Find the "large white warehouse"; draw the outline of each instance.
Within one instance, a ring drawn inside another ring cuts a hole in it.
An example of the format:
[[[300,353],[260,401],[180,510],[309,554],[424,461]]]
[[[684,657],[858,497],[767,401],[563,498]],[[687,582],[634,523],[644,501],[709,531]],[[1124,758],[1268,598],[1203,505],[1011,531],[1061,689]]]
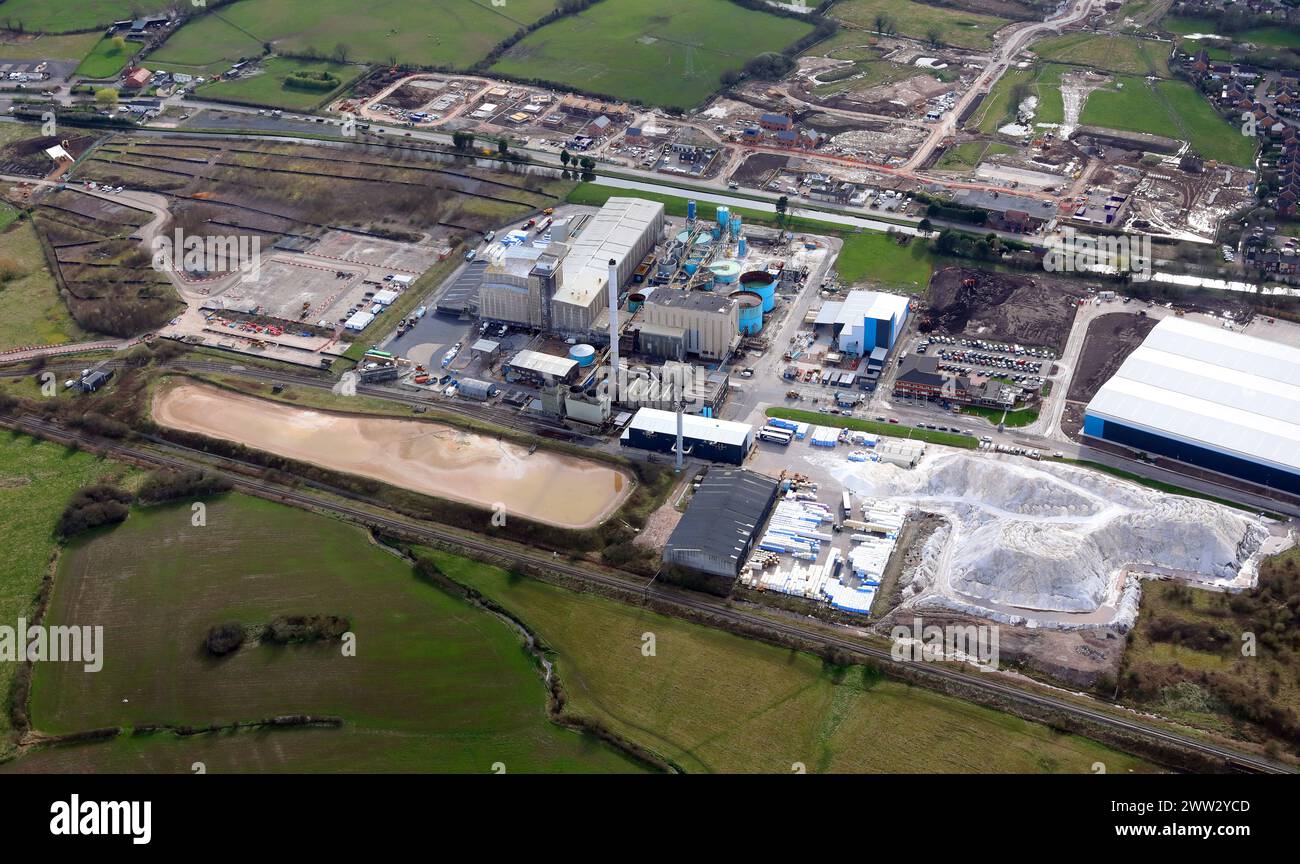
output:
[[[1300,349],[1177,318],[1163,319],[1091,400],[1085,412],[1084,434],[1300,495]]]

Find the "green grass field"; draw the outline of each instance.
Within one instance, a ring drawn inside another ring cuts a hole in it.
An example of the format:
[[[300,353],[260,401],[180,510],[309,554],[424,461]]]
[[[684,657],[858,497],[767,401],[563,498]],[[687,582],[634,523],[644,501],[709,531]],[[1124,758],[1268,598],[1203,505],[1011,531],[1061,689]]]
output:
[[[101,38],[101,34],[97,32],[57,35],[46,34],[34,37],[0,32],[0,58],[7,60],[44,60],[48,59],[69,60],[79,60],[86,56],[92,48]],[[4,15],[0,14],[0,22],[4,22]],[[0,13],[6,7],[0,4]]]
[[[352,0],[240,0],[211,14],[203,15],[181,27],[153,57],[158,64],[202,68],[261,54],[263,43],[270,42],[283,54],[300,55],[312,50],[331,57],[339,44],[348,47],[348,60],[379,64],[395,63],[466,68],[486,56],[494,45],[556,8],[556,0],[511,0],[502,7],[476,0],[444,0],[416,2],[409,0],[372,0],[360,7]]]
[[[1005,73],[966,124],[984,134],[993,135],[1004,125],[1014,121],[1018,105],[1013,104],[1012,96],[1017,87],[1022,85],[1028,88],[1026,94],[1036,96],[1038,100],[1033,122],[1037,126],[1059,125],[1065,120],[1064,107],[1060,86],[1061,76],[1075,67],[1056,63],[1043,63],[1027,69],[1010,69]]]
[[[1018,84],[1032,84],[1038,72],[1034,69],[1026,69],[1010,68],[1005,72],[979,106],[971,115],[965,124],[967,128],[973,128],[984,134],[991,135],[996,134],[999,128],[1015,119],[1017,106],[1012,103],[1012,92]]]
[[[898,35],[924,40],[928,39],[931,29],[938,29],[944,44],[977,50],[991,48],[993,32],[1009,23],[1008,19],[919,3],[912,0],[845,0],[832,7],[830,16],[848,25],[869,30],[875,30],[877,16],[883,15],[890,19]]]
[[[685,109],[697,105],[718,89],[722,72],[740,69],[748,60],[763,52],[782,50],[810,32],[811,27],[803,22],[749,10],[726,0],[664,0],[652,4],[637,0],[605,0],[576,15],[562,19],[534,32],[512,48],[491,69],[495,72],[525,78],[552,81],[624,100]]]
[[[864,231],[860,233],[849,232],[841,233],[843,245],[835,264],[835,269],[843,281],[851,285],[870,283],[911,293],[925,292],[934,269],[932,256],[927,243],[914,237],[908,245],[902,246],[892,237],[884,233]]]
[[[957,145],[946,150],[936,163],[935,168],[941,170],[967,170],[975,168],[988,156],[1006,154],[1015,152],[1015,148],[999,143],[987,141],[971,141]]]
[[[208,771],[412,771],[486,773],[499,761],[509,773],[636,770],[637,766],[611,747],[553,724],[546,715],[546,689],[533,663],[507,624],[419,580],[408,563],[371,543],[363,530],[324,517],[234,494],[207,502],[207,526],[191,527],[191,508],[185,504],[134,510],[124,525],[71,542],[61,561],[50,612],[51,623],[92,623],[104,625],[104,666],[91,675],[75,664],[47,664],[37,668],[31,702],[33,722],[41,731],[62,732],[105,726],[137,727],[149,723],[207,725],[300,713],[340,716],[346,725],[340,729],[205,736],[183,742],[166,733],[117,740],[112,744],[43,751],[10,767],[36,771],[187,771],[195,756],[213,759]],[[345,615],[356,638],[356,656],[346,657],[335,640],[286,646],[250,645],[218,661],[201,650],[207,629],[218,623],[266,624],[279,615]]]
[[[812,655],[772,646],[586,594],[580,594],[451,555],[427,552],[450,577],[477,589],[521,618],[550,649],[569,701],[567,711],[592,718],[664,756],[688,772],[791,772],[801,762],[809,773],[926,772],[1088,772],[1094,761],[1104,762],[1111,774],[1150,770],[1149,765],[1090,741],[889,679],[858,666],[836,671]],[[642,654],[643,634],[655,635],[655,656]]]
[[[1149,85],[1140,77],[1118,76],[1114,88],[1094,91],[1087,99],[1080,118],[1082,124],[1129,131],[1142,132],[1191,141],[1193,147],[1205,157],[1236,165],[1247,166],[1253,164],[1256,145],[1254,139],[1240,135],[1237,129],[1219,116],[1202,95],[1185,82],[1168,80]]]
[[[1244,30],[1233,33],[1221,33],[1215,21],[1208,19],[1178,16],[1174,15],[1165,17],[1160,23],[1161,29],[1180,36],[1199,33],[1218,35],[1238,43],[1253,43],[1264,46],[1284,48],[1300,48],[1300,31],[1282,26],[1263,27]]]
[[[76,74],[99,79],[113,78],[118,75],[133,55],[133,52],[139,48],[129,42],[119,47],[113,39],[102,38],[85,57],[75,70]]]
[[[1001,410],[979,406],[965,406],[962,410],[962,414],[981,417],[996,425],[1001,423],[1008,428],[1017,428],[1030,425],[1038,419],[1039,414],[1038,410],[1028,409],[1013,410],[1005,412]]]
[[[261,62],[261,72],[233,79],[203,84],[196,92],[195,96],[231,102],[291,110],[308,111],[324,103],[354,80],[364,71],[362,67],[323,61],[309,61],[277,57],[271,57]],[[290,74],[300,70],[331,73],[343,83],[332,91],[321,91],[293,88],[286,85],[285,80]]]
[[[1227,47],[1227,43],[1210,39],[1204,40],[1182,39],[1179,44],[1183,51],[1194,53],[1199,50],[1204,50],[1208,59],[1218,61],[1233,61],[1235,57],[1233,50]]]
[[[852,228],[803,217],[791,217],[786,224],[790,231],[842,237],[843,245],[835,266],[842,279],[850,283],[869,282],[907,292],[920,292],[927,286],[933,271],[933,257],[927,245],[915,239],[906,246],[901,246],[887,234],[869,231],[855,232]],[[570,203],[601,207],[611,196],[630,196],[663,202],[669,215],[686,217],[688,198],[634,190],[628,190],[582,182],[567,196]],[[731,212],[742,216],[747,222],[771,225],[776,225],[775,213],[742,207],[731,207]],[[717,206],[700,201],[698,213],[700,219],[712,218]]]
[[[6,210],[0,205],[0,350],[35,345],[63,344],[86,335],[72,319],[59,295],[55,281],[47,266],[36,232],[30,221],[5,228]],[[8,217],[17,216],[13,208],[8,208]]]
[[[1045,60],[1074,65],[1085,66],[1127,74],[1169,77],[1168,45],[1128,36],[1100,33],[1071,33],[1042,40],[1034,44],[1032,50]]]
[[[20,22],[23,32],[66,33],[95,29],[116,21],[159,12],[176,4],[171,0],[65,0],[6,0],[0,7],[0,23],[7,25]]]
[[[53,531],[59,515],[74,491],[109,474],[122,474],[128,470],[124,466],[107,463],[93,456],[0,430],[0,550],[0,620],[13,627],[19,615],[31,615],[40,584],[57,547]],[[0,712],[0,758],[12,750],[10,716],[6,709]],[[0,701],[7,699],[15,668],[14,663],[0,663]]]
[[[826,82],[815,86],[813,93],[819,97],[826,97],[841,93],[857,93],[872,87],[894,83],[920,75],[927,75],[944,80],[949,80],[943,76],[949,70],[934,70],[880,60],[864,60],[855,62],[853,66],[838,70],[838,76],[833,80],[827,80],[827,75],[822,75],[819,80]]]
[[[820,425],[855,430],[889,437],[918,440],[936,444],[975,450],[980,445],[976,437],[922,429],[902,424],[883,423],[871,420],[790,408],[772,407],[766,410],[767,416]]]

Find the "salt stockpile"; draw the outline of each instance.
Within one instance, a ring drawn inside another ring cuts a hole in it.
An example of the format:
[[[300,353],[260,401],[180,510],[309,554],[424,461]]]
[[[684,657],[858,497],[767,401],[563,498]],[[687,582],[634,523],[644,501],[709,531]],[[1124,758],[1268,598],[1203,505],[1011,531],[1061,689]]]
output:
[[[844,486],[860,496],[887,499],[944,515],[950,528],[933,536],[923,565],[910,588],[910,602],[925,600],[950,606],[1025,618],[1046,626],[1130,622],[1136,614],[1136,575],[1156,573],[1208,585],[1243,587],[1253,584],[1267,528],[1250,514],[1208,501],[1169,495],[1096,472],[1061,464],[1029,462],[1007,457],[941,451],[928,455],[912,471],[877,462],[858,463],[827,456],[821,457]]]

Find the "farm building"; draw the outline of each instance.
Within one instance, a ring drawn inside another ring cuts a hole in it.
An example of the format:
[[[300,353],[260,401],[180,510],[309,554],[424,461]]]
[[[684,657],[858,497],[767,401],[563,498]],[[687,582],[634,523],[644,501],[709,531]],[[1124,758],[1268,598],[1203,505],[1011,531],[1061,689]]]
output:
[[[712,468],[704,477],[689,504],[686,512],[667,541],[663,557],[665,563],[732,580],[738,576],[772,508],[779,486],[778,480],[743,469]]]
[[[754,428],[747,424],[688,414],[683,416],[683,447],[686,456],[738,465],[742,464],[754,444]],[[672,455],[676,449],[677,416],[674,412],[650,408],[639,408],[620,438],[621,445]]]
[[[1163,319],[1090,401],[1085,412],[1084,434],[1169,458],[1251,482],[1300,494],[1300,349],[1176,318]]]
[[[903,329],[910,310],[909,298],[903,296],[873,291],[851,291],[843,301],[828,301],[819,310],[815,319],[815,326],[832,326],[840,351],[853,356],[870,355],[873,350],[880,347],[890,349]]]

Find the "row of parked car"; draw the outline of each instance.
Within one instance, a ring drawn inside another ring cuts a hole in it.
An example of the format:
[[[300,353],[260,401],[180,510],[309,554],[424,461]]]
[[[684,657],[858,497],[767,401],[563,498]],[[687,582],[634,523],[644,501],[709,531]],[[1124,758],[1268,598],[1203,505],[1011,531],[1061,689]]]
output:
[[[922,345],[934,344],[947,345],[989,352],[996,352],[1024,357],[1026,356],[1047,359],[1055,359],[1055,354],[1050,349],[1021,346],[1017,344],[1004,344],[992,341],[947,336],[940,334],[932,334],[922,341]]]
[[[1040,373],[1044,364],[1039,361],[1005,357],[978,352],[956,351],[940,351],[938,357],[942,360],[960,363],[966,363],[1012,371],[1020,371],[1030,373]]]
[[[948,372],[958,375],[970,376],[976,370],[982,375],[991,377],[995,375],[1013,381],[1024,389],[1031,390],[1041,389],[1044,382],[1042,378],[1034,375],[1005,373],[992,369],[975,369],[969,367],[946,363],[939,363],[936,368],[940,371]]]

